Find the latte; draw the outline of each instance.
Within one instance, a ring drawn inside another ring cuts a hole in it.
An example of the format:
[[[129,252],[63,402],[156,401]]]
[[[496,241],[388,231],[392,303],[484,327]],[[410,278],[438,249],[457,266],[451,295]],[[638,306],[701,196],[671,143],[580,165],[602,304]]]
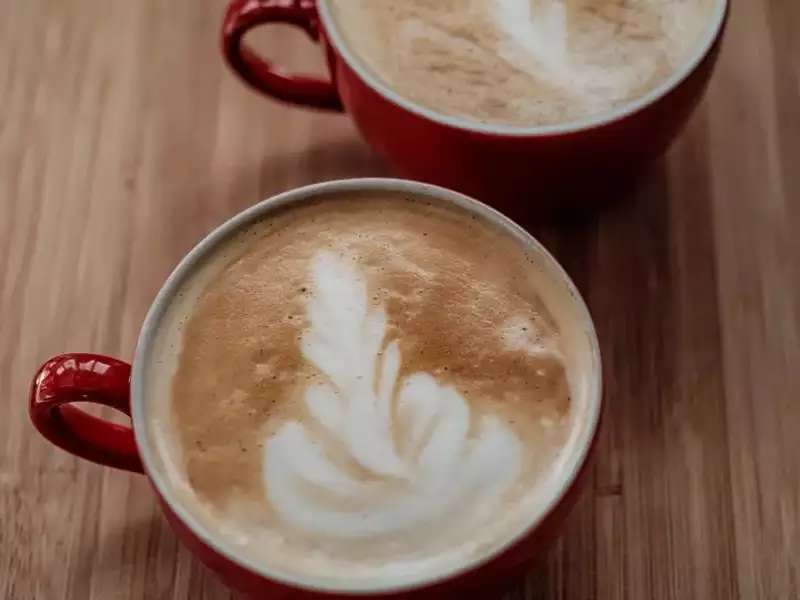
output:
[[[185,286],[170,312],[154,370],[171,399],[168,413],[154,412],[153,425],[169,480],[190,509],[226,542],[252,560],[295,577],[359,580],[390,576],[425,576],[481,557],[515,537],[553,494],[563,476],[564,451],[582,422],[573,395],[576,385],[563,330],[543,299],[544,270],[514,236],[466,211],[422,196],[367,191],[324,196],[278,212],[232,237]]]
[[[358,59],[398,94],[440,113],[486,123],[522,126],[550,125],[570,122],[607,112],[649,93],[687,62],[703,33],[708,29],[718,0],[329,0],[339,29]]]

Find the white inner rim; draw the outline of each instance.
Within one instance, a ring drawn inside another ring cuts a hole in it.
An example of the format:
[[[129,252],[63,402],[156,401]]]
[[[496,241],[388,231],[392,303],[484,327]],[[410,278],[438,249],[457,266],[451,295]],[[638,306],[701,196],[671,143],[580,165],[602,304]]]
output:
[[[358,74],[360,78],[389,101],[430,120],[452,127],[476,132],[509,136],[541,136],[557,134],[566,134],[602,126],[624,118],[642,109],[663,97],[691,74],[706,56],[718,37],[727,11],[729,0],[718,0],[713,17],[701,40],[697,43],[694,53],[685,63],[668,78],[648,93],[616,109],[583,119],[559,124],[528,127],[496,124],[485,124],[463,118],[442,114],[413,102],[397,93],[367,67],[349,48],[337,25],[328,0],[317,0],[319,12],[327,37],[350,68]]]
[[[432,185],[397,179],[370,178],[326,182],[292,190],[261,202],[234,217],[210,233],[185,256],[168,278],[148,311],[138,341],[132,370],[132,417],[137,445],[143,464],[158,493],[165,499],[173,513],[207,545],[232,562],[273,581],[310,590],[333,593],[366,594],[396,592],[425,586],[454,577],[486,563],[526,536],[557,506],[573,483],[586,460],[597,430],[602,404],[602,370],[598,343],[589,311],[568,275],[550,253],[521,227],[494,209],[464,195]],[[151,446],[145,398],[145,371],[161,320],[174,297],[191,275],[197,265],[222,242],[243,228],[286,206],[318,194],[361,191],[370,189],[427,195],[467,210],[490,222],[500,226],[542,258],[547,269],[562,281],[575,303],[574,307],[588,338],[593,361],[598,368],[587,376],[587,404],[585,412],[586,426],[556,492],[518,533],[495,551],[430,577],[408,577],[383,583],[369,582],[334,582],[311,576],[301,577],[270,569],[244,555],[219,537],[175,498],[171,485],[160,468],[155,448]]]

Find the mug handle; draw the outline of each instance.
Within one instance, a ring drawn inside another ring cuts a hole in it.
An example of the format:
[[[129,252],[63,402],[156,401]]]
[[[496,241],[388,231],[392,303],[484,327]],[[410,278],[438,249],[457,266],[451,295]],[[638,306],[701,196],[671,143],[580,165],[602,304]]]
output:
[[[222,36],[222,51],[230,67],[246,82],[256,89],[281,101],[313,108],[343,112],[343,106],[335,85],[331,80],[285,73],[279,68],[261,58],[243,42],[244,35],[252,28],[269,23],[280,23],[293,25],[303,30],[314,41],[320,41],[315,0],[234,0],[228,7],[223,23]]]
[[[91,354],[65,354],[50,359],[39,370],[32,384],[29,401],[29,415],[34,425],[42,435],[52,443],[73,454],[100,464],[140,473],[145,472],[137,450],[132,428],[90,415],[72,404],[76,402],[89,402],[113,408],[122,412],[130,417],[130,365],[113,358]]]

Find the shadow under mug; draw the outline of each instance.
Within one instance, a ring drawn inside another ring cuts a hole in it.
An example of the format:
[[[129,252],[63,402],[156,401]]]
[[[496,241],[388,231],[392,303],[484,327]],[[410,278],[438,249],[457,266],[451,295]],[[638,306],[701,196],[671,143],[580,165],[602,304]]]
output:
[[[600,356],[591,317],[575,287],[553,257],[523,229],[493,209],[459,193],[421,183],[390,179],[356,179],[328,182],[295,189],[259,203],[229,220],[200,241],[180,262],[157,295],[141,328],[133,365],[105,356],[90,354],[64,354],[47,361],[36,374],[30,390],[29,413],[33,424],[46,439],[69,452],[100,464],[146,474],[173,529],[192,552],[233,588],[253,598],[331,598],[365,597],[462,598],[465,590],[503,585],[534,556],[542,551],[560,530],[566,516],[575,501],[588,470],[589,458],[595,446],[602,406],[602,386]],[[457,206],[508,231],[530,251],[541,257],[541,264],[561,288],[560,296],[576,319],[576,330],[584,342],[590,366],[586,380],[586,410],[581,437],[565,474],[537,520],[494,555],[443,576],[398,587],[351,591],[346,582],[335,588],[309,584],[270,572],[267,567],[238,556],[183,504],[168,481],[152,440],[147,412],[154,398],[147,398],[147,369],[165,313],[188,278],[232,235],[294,204],[333,193],[363,192],[372,190],[424,195],[436,201]],[[117,409],[132,418],[132,428],[90,415],[73,404],[87,402]]]
[[[591,208],[613,199],[607,197],[642,171],[642,167],[662,154],[686,123],[704,93],[717,58],[729,8],[729,0],[718,0],[712,19],[696,51],[672,76],[645,96],[599,117],[562,125],[534,127],[491,126],[445,116],[403,98],[374,75],[348,49],[332,15],[330,0],[235,0],[229,4],[222,28],[222,49],[228,64],[251,86],[278,100],[311,108],[349,112],[364,138],[404,176],[448,187],[482,199],[507,212],[526,216],[564,207],[571,209]],[[327,59],[331,79],[294,75],[258,56],[242,39],[251,29],[270,22],[295,25],[321,44]]]

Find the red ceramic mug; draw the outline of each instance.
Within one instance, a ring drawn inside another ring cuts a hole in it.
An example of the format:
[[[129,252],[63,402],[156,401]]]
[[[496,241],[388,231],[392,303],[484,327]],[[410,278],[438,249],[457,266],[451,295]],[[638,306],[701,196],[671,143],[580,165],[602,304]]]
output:
[[[703,94],[716,61],[728,11],[728,0],[718,0],[707,30],[697,48],[682,68],[645,96],[608,113],[571,124],[537,127],[519,127],[484,125],[446,116],[406,100],[369,72],[347,47],[331,13],[330,0],[234,0],[229,6],[223,25],[222,48],[227,62],[247,83],[266,94],[283,101],[320,109],[349,112],[365,139],[405,176],[446,186],[491,202],[506,209],[529,205],[539,208],[563,201],[566,196],[588,206],[599,201],[598,185],[629,180],[645,163],[662,154],[684,125]],[[330,80],[293,75],[261,58],[242,41],[245,34],[253,28],[270,22],[296,25],[321,44],[327,57]]]
[[[43,436],[65,450],[97,463],[146,474],[175,532],[196,555],[232,587],[254,598],[336,598],[363,596],[459,597],[464,589],[506,582],[558,532],[579,491],[595,441],[601,409],[601,366],[597,341],[590,315],[573,284],[554,258],[523,229],[490,207],[455,192],[416,182],[387,179],[363,179],[329,182],[293,190],[264,201],[239,214],[208,235],[180,262],[156,297],[142,326],[132,366],[112,358],[90,354],[66,354],[47,361],[35,376],[30,393],[30,419]],[[539,512],[530,515],[529,524],[495,553],[436,576],[400,584],[353,587],[346,582],[324,586],[312,579],[302,580],[271,569],[242,555],[242,550],[229,545],[183,501],[182,491],[168,475],[170,463],[158,434],[157,411],[168,407],[168,379],[152,375],[165,353],[162,341],[174,320],[164,318],[181,297],[182,287],[233,234],[294,204],[338,192],[394,191],[430,197],[433,201],[459,206],[479,218],[501,227],[538,258],[536,276],[547,277],[553,298],[544,298],[548,306],[557,307],[553,315],[562,330],[562,338],[575,346],[573,372],[582,373],[571,395],[579,417],[570,451],[564,451],[563,467]],[[132,417],[133,427],[121,426],[88,414],[75,405],[79,401],[112,407]]]

